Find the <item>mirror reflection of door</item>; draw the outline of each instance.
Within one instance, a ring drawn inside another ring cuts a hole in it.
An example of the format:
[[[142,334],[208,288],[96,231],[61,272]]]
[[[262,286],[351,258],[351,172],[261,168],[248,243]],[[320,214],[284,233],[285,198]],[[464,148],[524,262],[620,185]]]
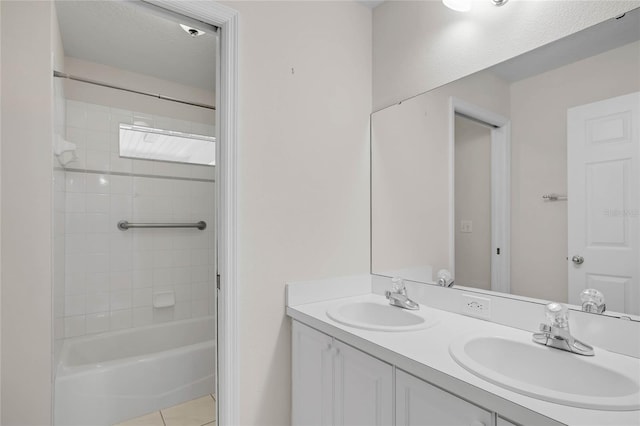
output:
[[[588,288],[596,288],[606,295],[607,309],[634,314],[640,314],[640,283],[638,275],[640,255],[639,243],[640,161],[640,92],[630,94],[575,107],[568,110],[568,250],[569,303],[580,304],[579,296],[581,291]]]
[[[454,275],[457,285],[491,290],[491,179],[491,131],[490,127],[460,115],[456,114],[455,119],[454,155],[455,161],[454,187],[455,201],[455,270]]]

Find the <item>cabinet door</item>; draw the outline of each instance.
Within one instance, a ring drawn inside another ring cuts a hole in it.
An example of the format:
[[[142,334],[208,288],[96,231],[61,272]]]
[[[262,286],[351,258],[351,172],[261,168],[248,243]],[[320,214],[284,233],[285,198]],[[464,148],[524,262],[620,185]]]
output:
[[[499,416],[498,415],[497,422],[497,426],[517,426],[516,424],[509,421]]]
[[[334,375],[334,422],[336,426],[374,425],[387,426],[393,424],[393,373],[392,366],[338,341],[334,341],[335,352]]]
[[[292,422],[293,426],[332,426],[332,399],[333,395],[332,382],[333,378],[332,338],[294,320],[292,327]]]
[[[400,370],[396,370],[396,426],[459,426],[463,425],[476,426],[492,426],[492,414],[482,409]]]

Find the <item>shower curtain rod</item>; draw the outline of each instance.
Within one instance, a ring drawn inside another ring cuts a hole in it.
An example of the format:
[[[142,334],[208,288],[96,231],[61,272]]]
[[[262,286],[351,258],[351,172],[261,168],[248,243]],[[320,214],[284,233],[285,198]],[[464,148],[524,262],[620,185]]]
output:
[[[152,97],[163,100],[180,103],[197,107],[216,110],[216,106],[183,100],[159,94],[155,94],[132,89],[122,87],[99,81],[84,78],[68,74],[54,70],[53,75],[54,77],[67,79],[104,87],[128,92]]]

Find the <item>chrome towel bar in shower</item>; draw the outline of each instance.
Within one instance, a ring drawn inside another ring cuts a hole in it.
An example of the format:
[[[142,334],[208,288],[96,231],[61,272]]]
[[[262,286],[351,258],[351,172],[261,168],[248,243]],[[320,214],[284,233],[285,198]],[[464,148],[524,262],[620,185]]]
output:
[[[120,220],[117,225],[118,229],[125,231],[131,228],[196,228],[200,230],[204,230],[207,225],[205,221],[200,221],[196,223],[130,223],[125,220]]]

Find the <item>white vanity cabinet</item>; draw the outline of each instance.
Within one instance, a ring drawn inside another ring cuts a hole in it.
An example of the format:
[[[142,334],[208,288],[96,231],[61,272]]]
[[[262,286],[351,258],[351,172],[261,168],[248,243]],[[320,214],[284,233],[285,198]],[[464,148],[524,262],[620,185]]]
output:
[[[293,426],[322,425],[344,426],[349,425],[393,425],[393,370],[392,366],[296,321],[293,321],[292,336],[292,420]]]
[[[446,426],[450,425],[487,426],[493,425],[493,418],[492,413],[455,396],[400,370],[396,370],[396,426]]]

